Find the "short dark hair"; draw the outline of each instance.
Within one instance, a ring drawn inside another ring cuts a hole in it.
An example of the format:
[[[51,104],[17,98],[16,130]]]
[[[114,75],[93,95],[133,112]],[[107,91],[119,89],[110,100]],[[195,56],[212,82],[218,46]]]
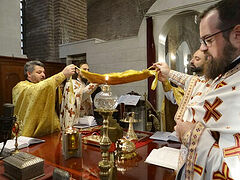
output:
[[[88,63],[86,62],[80,62],[78,66],[80,69],[82,65],[87,64],[88,66]]]
[[[238,25],[236,24],[240,24],[240,0],[223,0],[211,6],[202,13],[199,17],[200,21],[211,11],[213,10],[217,10],[219,14],[219,18],[218,27],[221,31],[222,30]],[[228,38],[229,36],[229,31],[224,33],[223,33],[225,38]]]
[[[29,73],[33,72],[35,66],[40,66],[44,68],[45,67],[43,63],[39,61],[35,61],[37,60],[33,61],[28,61],[24,66],[24,75],[27,80],[27,72],[31,72]]]

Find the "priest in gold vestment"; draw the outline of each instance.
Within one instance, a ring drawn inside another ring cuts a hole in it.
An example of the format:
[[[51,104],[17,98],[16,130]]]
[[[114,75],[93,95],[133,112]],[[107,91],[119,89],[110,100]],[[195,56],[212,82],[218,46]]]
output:
[[[20,135],[25,136],[34,137],[38,137],[46,135],[60,130],[60,124],[59,119],[55,110],[56,88],[67,78],[74,74],[75,70],[75,66],[73,65],[66,66],[63,71],[49,78],[45,79],[45,71],[43,63],[39,61],[30,61],[25,64],[24,69],[24,73],[26,80],[20,82],[13,88],[12,93],[13,103],[15,107],[14,113],[20,126]]]

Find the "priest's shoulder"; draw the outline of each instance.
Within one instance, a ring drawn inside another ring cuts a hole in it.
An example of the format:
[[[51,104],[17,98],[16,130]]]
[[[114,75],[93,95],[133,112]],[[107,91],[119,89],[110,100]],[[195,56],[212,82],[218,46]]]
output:
[[[24,81],[22,81],[18,82],[14,88],[21,87],[26,87],[33,84],[33,83],[30,82],[26,80]]]

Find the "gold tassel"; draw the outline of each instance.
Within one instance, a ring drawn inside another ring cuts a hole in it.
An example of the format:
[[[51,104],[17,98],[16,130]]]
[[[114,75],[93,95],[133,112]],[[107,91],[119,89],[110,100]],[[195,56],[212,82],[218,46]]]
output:
[[[158,76],[159,72],[156,72],[154,81],[152,82],[151,89],[154,90],[156,89],[158,82]]]
[[[74,104],[75,102],[75,98],[73,88],[73,86],[72,75],[69,80],[70,84],[69,98],[69,103]]]

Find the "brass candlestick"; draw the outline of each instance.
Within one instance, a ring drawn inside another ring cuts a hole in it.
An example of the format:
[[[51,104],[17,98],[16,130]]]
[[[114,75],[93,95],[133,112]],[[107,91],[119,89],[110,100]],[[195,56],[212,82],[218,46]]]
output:
[[[135,119],[135,114],[134,112],[130,112],[130,114],[129,112],[125,119],[121,120],[122,122],[129,123],[129,127],[126,135],[126,138],[131,141],[132,140],[138,140],[138,138],[135,132],[133,127],[133,123],[139,122],[139,121]]]
[[[110,174],[110,169],[113,165],[113,162],[111,161],[109,161],[109,153],[108,151],[111,144],[111,142],[108,135],[108,132],[109,118],[113,116],[111,115],[118,110],[115,109],[98,109],[94,110],[97,111],[103,118],[103,134],[100,141],[100,148],[102,152],[102,161],[99,162],[100,174],[100,178],[103,179],[108,179]]]
[[[17,140],[18,142],[18,138],[19,134],[18,135],[19,131],[19,123],[15,122],[12,130],[13,135],[15,135],[15,149],[13,153],[13,154],[18,153],[19,153],[18,144]]]
[[[111,140],[110,140],[108,132],[109,128],[109,122],[112,117],[112,114],[118,110],[115,109],[117,105],[117,97],[113,95],[112,94],[111,90],[109,85],[106,84],[101,87],[102,92],[97,93],[94,99],[94,105],[98,108],[94,111],[97,111],[103,118],[102,135],[100,141],[100,147],[102,154],[102,159],[99,163],[100,173],[100,178],[103,180],[107,179],[106,180],[110,178],[110,175],[113,169],[114,162],[113,160],[109,160],[109,153],[108,151],[111,144]],[[107,75],[106,78],[106,83],[109,77]]]

